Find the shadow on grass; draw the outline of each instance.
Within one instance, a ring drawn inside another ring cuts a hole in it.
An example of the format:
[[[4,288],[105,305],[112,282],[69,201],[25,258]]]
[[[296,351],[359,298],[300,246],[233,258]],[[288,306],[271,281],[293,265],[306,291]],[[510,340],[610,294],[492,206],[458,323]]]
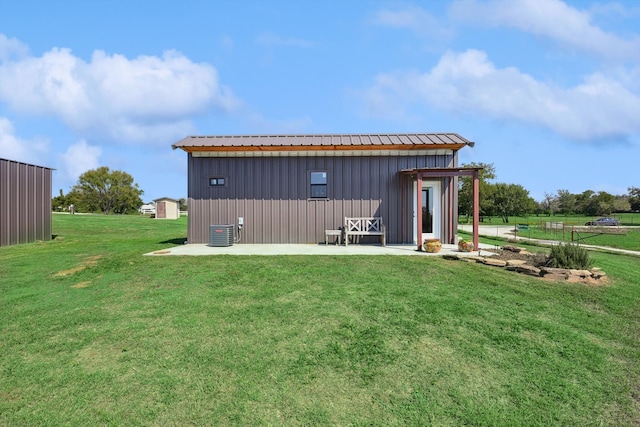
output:
[[[185,236],[186,237],[182,237],[171,239],[165,240],[158,243],[165,244],[171,244],[180,245],[185,244],[186,240],[187,242],[187,237]]]

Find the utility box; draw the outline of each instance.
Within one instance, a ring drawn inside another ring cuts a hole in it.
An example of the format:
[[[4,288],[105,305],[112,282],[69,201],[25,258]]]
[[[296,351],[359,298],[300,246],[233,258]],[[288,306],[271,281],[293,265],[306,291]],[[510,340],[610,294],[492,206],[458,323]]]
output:
[[[233,245],[234,225],[232,224],[226,224],[224,225],[210,225],[210,237],[208,246],[217,247],[225,247]]]

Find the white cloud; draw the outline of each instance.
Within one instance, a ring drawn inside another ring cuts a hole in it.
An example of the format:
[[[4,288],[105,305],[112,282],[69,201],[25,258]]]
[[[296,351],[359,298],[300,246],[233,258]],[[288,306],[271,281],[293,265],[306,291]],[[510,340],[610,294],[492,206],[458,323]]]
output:
[[[605,31],[592,23],[591,15],[586,11],[578,10],[569,6],[560,0],[493,0],[486,2],[480,2],[476,0],[458,0],[452,4],[450,11],[453,18],[468,22],[473,22],[482,25],[505,26],[514,28],[553,40],[566,48],[574,49],[608,59],[639,61],[640,57],[640,38],[626,39]]]
[[[221,83],[216,69],[208,64],[193,62],[179,52],[167,51],[160,57],[143,55],[131,60],[119,54],[109,55],[101,51],[95,51],[89,63],[73,55],[69,49],[54,48],[40,57],[29,57],[0,63],[0,99],[17,112],[58,117],[69,127],[80,134],[106,136],[116,140],[163,143],[184,136],[185,130],[192,128],[190,117],[212,110],[230,113],[239,107],[240,101]],[[8,44],[0,38],[0,46]]]
[[[503,120],[514,120],[541,126],[574,140],[594,140],[608,138],[624,138],[640,132],[640,94],[634,92],[614,78],[598,73],[585,77],[581,83],[575,87],[563,88],[539,81],[513,67],[498,69],[481,50],[468,50],[462,53],[449,52],[443,56],[435,67],[426,73],[412,72],[381,74],[377,76],[374,84],[364,92],[365,107],[370,114],[396,119],[406,114],[407,109],[414,105],[425,105],[453,113],[476,115]]]
[[[65,176],[65,181],[72,182],[76,182],[80,175],[89,170],[95,169],[100,166],[100,157],[102,154],[102,149],[97,146],[90,146],[85,140],[81,140],[68,147],[67,151],[61,157],[62,170],[60,172]]]
[[[409,30],[419,36],[429,36],[439,38],[449,38],[452,34],[452,30],[442,24],[442,20],[436,18],[420,7],[413,6],[404,9],[394,10],[385,9],[377,11],[373,19],[373,23],[377,25],[398,28],[404,28]]]
[[[27,56],[29,51],[27,46],[22,43],[18,40],[14,38],[8,38],[5,34],[0,33],[0,62],[5,61],[11,60],[13,58],[22,58]]]
[[[49,142],[45,139],[41,138],[27,139],[22,139],[15,135],[15,129],[10,120],[5,117],[0,117],[0,157],[11,160],[40,165],[45,166],[51,166],[48,162]]]

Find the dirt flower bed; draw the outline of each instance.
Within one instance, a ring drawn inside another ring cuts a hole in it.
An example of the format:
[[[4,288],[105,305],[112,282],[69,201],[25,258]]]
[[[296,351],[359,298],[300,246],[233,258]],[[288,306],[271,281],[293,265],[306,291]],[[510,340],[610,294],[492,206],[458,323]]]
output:
[[[547,261],[547,253],[532,253],[520,247],[508,245],[498,250],[482,250],[479,256],[464,257],[453,254],[446,258],[463,260],[469,262],[474,262],[496,267],[504,268],[507,270],[551,281],[559,281],[578,282],[595,285],[601,285],[606,283],[606,274],[600,268],[592,268],[589,270],[565,269],[548,267],[545,265]]]

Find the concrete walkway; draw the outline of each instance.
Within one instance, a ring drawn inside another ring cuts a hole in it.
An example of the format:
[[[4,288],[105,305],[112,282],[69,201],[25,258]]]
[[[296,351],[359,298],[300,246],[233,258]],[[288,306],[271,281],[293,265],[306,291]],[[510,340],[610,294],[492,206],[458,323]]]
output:
[[[417,251],[415,245],[388,245],[384,247],[377,245],[351,244],[348,246],[331,244],[327,245],[323,244],[247,244],[240,243],[227,247],[211,247],[205,244],[188,244],[144,254],[150,256],[196,256],[217,255],[258,256],[287,255],[382,255],[409,256],[440,256],[453,253],[465,256],[478,255],[478,251],[467,253],[460,252],[456,245],[443,245],[441,250],[436,254]],[[489,255],[481,249],[495,249],[493,245],[480,244],[480,254]]]
[[[188,244],[144,254],[150,256],[195,256],[218,255],[254,256],[289,255],[386,255],[409,256],[441,256],[447,254],[456,254],[465,256],[478,255],[490,255],[491,253],[482,250],[494,250],[500,247],[493,245],[480,243],[480,250],[468,253],[459,252],[456,245],[449,245],[443,244],[441,251],[436,254],[416,251],[416,245],[389,245],[385,247],[378,245],[349,244],[349,246],[330,244],[247,244],[239,243],[228,247],[211,247],[205,244]],[[515,237],[514,225],[479,225],[479,235],[486,237],[496,237],[524,242],[529,241],[548,246],[556,245],[560,242],[551,240],[531,239],[519,235]],[[581,244],[582,247],[592,250],[596,250],[640,256],[640,251],[633,251],[608,247]],[[471,233],[472,225],[460,225],[459,229]]]
[[[518,235],[514,231],[515,225],[479,225],[479,235],[486,237],[496,237],[518,241],[525,243],[528,241],[543,245],[550,246],[557,245],[561,242],[553,240],[536,239],[524,237],[521,235],[526,233],[526,231]],[[603,246],[599,246],[580,243],[580,246],[587,249],[638,256],[640,257],[640,251],[636,251],[616,248]],[[459,229],[472,234],[472,225],[459,225]]]

